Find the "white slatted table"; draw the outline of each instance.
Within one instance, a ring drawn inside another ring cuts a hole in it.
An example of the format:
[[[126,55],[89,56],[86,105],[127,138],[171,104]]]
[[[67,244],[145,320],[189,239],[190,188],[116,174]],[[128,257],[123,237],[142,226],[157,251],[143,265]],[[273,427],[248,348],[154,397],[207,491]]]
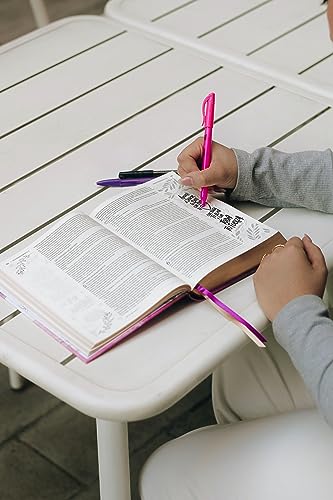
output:
[[[333,91],[331,86],[333,71],[333,57],[332,44],[329,38],[325,13],[326,7],[320,1],[306,0],[246,0],[192,0],[188,1],[180,0],[109,0],[105,8],[105,14],[111,18],[120,22],[132,31],[145,33],[153,39],[171,43],[175,46],[186,48],[190,52],[201,53],[207,60],[223,65],[227,68],[236,69],[259,79],[305,96],[324,96],[324,101],[333,104]],[[316,66],[321,65],[320,71]]]
[[[210,90],[217,91],[217,104],[215,137],[233,146],[251,149],[267,144],[280,146],[287,150],[328,147],[332,140],[333,113],[327,104],[299,96],[193,54],[127,31],[106,18],[88,16],[71,18],[53,24],[0,48],[0,168],[1,259],[25,246],[62,215],[77,207],[88,211],[112,194],[112,190],[96,189],[95,180],[115,176],[119,170],[138,168],[175,169],[177,153],[200,132],[200,103]],[[126,342],[87,365],[69,355],[67,351],[20,314],[11,315],[13,309],[0,302],[0,361],[80,411],[97,419],[101,499],[106,500],[129,500],[127,422],[150,417],[170,407],[200,382],[228,355],[246,342],[244,334],[205,303],[178,305]],[[331,267],[333,254],[332,216],[300,210],[282,210],[275,214],[265,207],[242,203],[241,208],[257,217],[273,215],[269,222],[287,236],[307,232],[322,246]],[[223,299],[262,330],[268,323],[257,305],[251,277],[220,293]]]

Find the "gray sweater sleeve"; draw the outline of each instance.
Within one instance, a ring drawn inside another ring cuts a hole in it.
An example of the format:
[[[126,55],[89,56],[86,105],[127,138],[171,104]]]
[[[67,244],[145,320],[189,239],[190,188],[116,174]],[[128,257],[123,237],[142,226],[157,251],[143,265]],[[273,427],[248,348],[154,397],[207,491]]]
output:
[[[333,155],[330,149],[323,151],[309,151],[293,153],[285,153],[272,148],[260,148],[251,153],[240,150],[234,149],[238,164],[238,177],[237,184],[230,197],[234,200],[245,201],[253,201],[264,205],[278,207],[303,207],[328,213],[333,213]]]
[[[328,149],[324,151],[308,151],[289,154],[270,148],[261,148],[251,153],[234,149],[238,164],[238,177],[237,184],[231,195],[231,199],[253,201],[264,205],[278,207],[303,207],[328,213],[333,213],[333,164],[332,151]],[[329,318],[327,308],[318,296],[306,295],[293,300],[282,309],[273,322],[273,329],[276,339],[289,354],[294,364],[311,392],[319,408],[330,425],[333,426],[333,321]]]
[[[289,354],[297,370],[298,370],[317,403],[318,407],[329,424],[333,427],[333,322],[329,317],[327,308],[319,297],[311,295],[307,295],[297,298],[288,303],[279,313],[273,322],[273,329],[276,339]]]

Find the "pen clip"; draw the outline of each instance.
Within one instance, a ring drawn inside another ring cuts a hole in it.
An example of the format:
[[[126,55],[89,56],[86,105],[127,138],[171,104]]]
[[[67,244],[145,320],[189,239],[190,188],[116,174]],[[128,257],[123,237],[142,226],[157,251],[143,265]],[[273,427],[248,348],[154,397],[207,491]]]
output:
[[[214,118],[215,96],[215,92],[211,92],[211,93],[207,95],[203,101],[202,106],[202,126],[213,128]]]

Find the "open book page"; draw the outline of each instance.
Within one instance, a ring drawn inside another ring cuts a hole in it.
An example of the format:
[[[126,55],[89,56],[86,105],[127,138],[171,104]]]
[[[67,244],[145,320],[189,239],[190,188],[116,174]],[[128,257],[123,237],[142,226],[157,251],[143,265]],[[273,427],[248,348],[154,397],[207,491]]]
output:
[[[200,280],[215,268],[261,243],[271,237],[277,231],[264,225],[227,204],[215,199],[209,199],[205,207],[201,206],[198,192],[181,186],[178,175],[172,172],[136,187],[128,192],[118,195],[99,206],[92,212],[91,216],[177,276],[193,288]]]
[[[135,320],[182,284],[179,279],[116,236],[85,214],[75,213],[64,218],[50,230],[26,249],[0,265],[1,291],[3,287],[14,296],[19,296],[24,304],[28,305],[33,310],[42,312],[44,318],[48,318],[48,326],[57,324],[61,331],[80,341],[80,337],[85,337],[83,344],[91,345],[97,343]]]

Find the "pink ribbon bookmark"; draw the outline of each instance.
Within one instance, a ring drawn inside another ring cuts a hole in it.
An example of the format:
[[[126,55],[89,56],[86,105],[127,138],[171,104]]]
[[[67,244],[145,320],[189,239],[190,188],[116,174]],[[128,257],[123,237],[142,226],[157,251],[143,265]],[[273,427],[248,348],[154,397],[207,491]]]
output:
[[[211,292],[199,284],[194,288],[198,291],[216,307],[218,311],[222,313],[226,318],[230,320],[241,328],[244,333],[254,342],[260,347],[266,347],[265,344],[267,340],[256,328],[241,316],[228,306],[220,300]]]

